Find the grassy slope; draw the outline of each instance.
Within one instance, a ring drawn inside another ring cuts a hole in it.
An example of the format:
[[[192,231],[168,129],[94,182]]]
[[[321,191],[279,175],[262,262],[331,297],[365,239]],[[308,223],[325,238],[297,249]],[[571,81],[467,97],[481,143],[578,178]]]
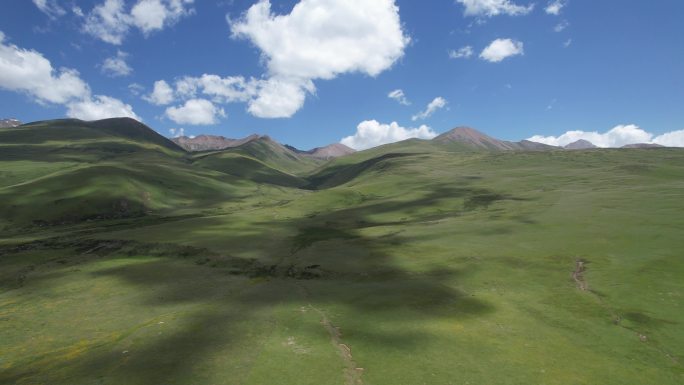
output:
[[[12,129],[0,129],[0,161],[3,165],[0,175],[0,227],[10,231],[22,231],[33,225],[69,224],[96,219],[109,219],[155,215],[165,215],[196,214],[200,211],[214,210],[217,205],[251,195],[262,187],[249,180],[190,165],[192,161],[185,152],[167,139],[135,121],[123,120],[107,120],[96,122],[84,122],[73,120],[60,120],[35,123]]]
[[[260,160],[262,163],[283,173],[296,175],[301,174],[313,169],[323,162],[315,159],[301,156],[283,146],[267,137],[263,137],[235,148],[227,149],[218,153],[234,153],[243,155],[251,158]]]
[[[684,263],[679,254],[684,248],[681,198],[684,187],[684,151],[667,149],[494,154],[436,151],[424,143],[409,142],[335,161],[311,174],[315,192],[245,182],[237,199],[221,189],[239,183],[229,175],[186,164],[173,191],[185,183],[194,185],[187,195],[205,193],[205,197],[177,212],[171,199],[168,220],[126,219],[105,221],[79,227],[33,228],[32,238],[46,240],[12,248],[27,237],[5,233],[0,260],[0,383],[91,384],[188,384],[346,384],[360,377],[365,384],[626,384],[678,384],[684,381],[682,311]],[[23,175],[55,172],[38,162],[33,170],[29,159],[12,164],[13,182]],[[571,277],[578,259],[586,260],[588,291],[581,291]],[[151,183],[161,170],[145,168],[139,176],[124,175],[119,183]],[[402,152],[407,155],[372,158]]]
[[[268,165],[259,159],[228,151],[223,151],[205,156],[198,157],[195,163],[198,166],[259,183],[263,183],[288,187],[302,187],[308,183],[304,179],[277,169]]]

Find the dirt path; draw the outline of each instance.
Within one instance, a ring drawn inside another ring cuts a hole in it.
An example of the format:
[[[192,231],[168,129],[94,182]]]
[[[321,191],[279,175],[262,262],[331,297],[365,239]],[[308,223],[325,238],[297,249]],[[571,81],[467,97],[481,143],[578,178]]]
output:
[[[328,333],[332,344],[337,349],[339,354],[343,360],[345,365],[344,374],[345,380],[345,384],[350,385],[363,385],[362,376],[364,369],[359,367],[352,356],[351,348],[342,342],[342,334],[339,327],[334,326],[323,311],[322,311],[310,304],[309,307],[320,315],[321,319],[321,323]]]
[[[577,285],[578,289],[584,291],[588,291],[588,285],[585,280],[583,275],[586,269],[584,260],[577,260],[576,263],[575,269],[572,275],[573,279]]]
[[[669,359],[674,364],[680,364],[679,358],[668,352],[650,340],[648,336],[635,328],[626,326],[622,322],[622,317],[616,309],[615,309],[600,296],[591,290],[589,290],[589,286],[584,277],[584,273],[586,272],[586,261],[581,260],[577,260],[572,276],[579,290],[587,292],[596,298],[601,307],[605,309],[611,316],[614,325],[631,332],[643,343],[647,344]]]

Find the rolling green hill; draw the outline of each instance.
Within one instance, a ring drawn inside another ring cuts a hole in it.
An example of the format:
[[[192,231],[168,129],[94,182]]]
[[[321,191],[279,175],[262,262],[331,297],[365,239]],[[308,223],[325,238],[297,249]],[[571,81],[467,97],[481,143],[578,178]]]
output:
[[[118,128],[127,121],[100,123],[57,121],[0,130],[0,384],[249,384],[395,384],[674,384],[684,383],[684,307],[684,236],[684,150],[667,148],[571,151],[483,151],[463,143],[411,140],[364,151],[327,162],[301,159],[268,140],[218,152],[189,154],[144,130]]]

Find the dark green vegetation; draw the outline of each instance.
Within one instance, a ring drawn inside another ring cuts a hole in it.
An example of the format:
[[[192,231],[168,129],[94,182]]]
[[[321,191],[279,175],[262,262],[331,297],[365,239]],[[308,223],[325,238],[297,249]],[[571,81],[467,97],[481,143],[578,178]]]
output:
[[[645,149],[527,152],[486,152],[455,143],[411,141],[385,146],[328,162],[291,158],[271,142],[213,153],[189,154],[134,123],[120,120],[94,124],[75,121],[47,122],[0,130],[0,383],[5,384],[604,384],[680,384],[684,382],[684,236],[684,151],[676,149]]]

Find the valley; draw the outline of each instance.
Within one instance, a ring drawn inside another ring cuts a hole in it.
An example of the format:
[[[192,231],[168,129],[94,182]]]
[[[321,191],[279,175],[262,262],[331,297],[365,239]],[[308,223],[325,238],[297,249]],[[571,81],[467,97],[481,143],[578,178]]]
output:
[[[684,150],[676,148],[597,149],[584,142],[566,149],[529,142],[502,142],[471,129],[457,129],[431,140],[411,139],[354,153],[338,146],[302,152],[263,135],[190,153],[135,119],[110,119],[92,122],[69,119],[0,127],[0,384],[207,384],[645,384],[681,384],[684,380],[683,236]]]

